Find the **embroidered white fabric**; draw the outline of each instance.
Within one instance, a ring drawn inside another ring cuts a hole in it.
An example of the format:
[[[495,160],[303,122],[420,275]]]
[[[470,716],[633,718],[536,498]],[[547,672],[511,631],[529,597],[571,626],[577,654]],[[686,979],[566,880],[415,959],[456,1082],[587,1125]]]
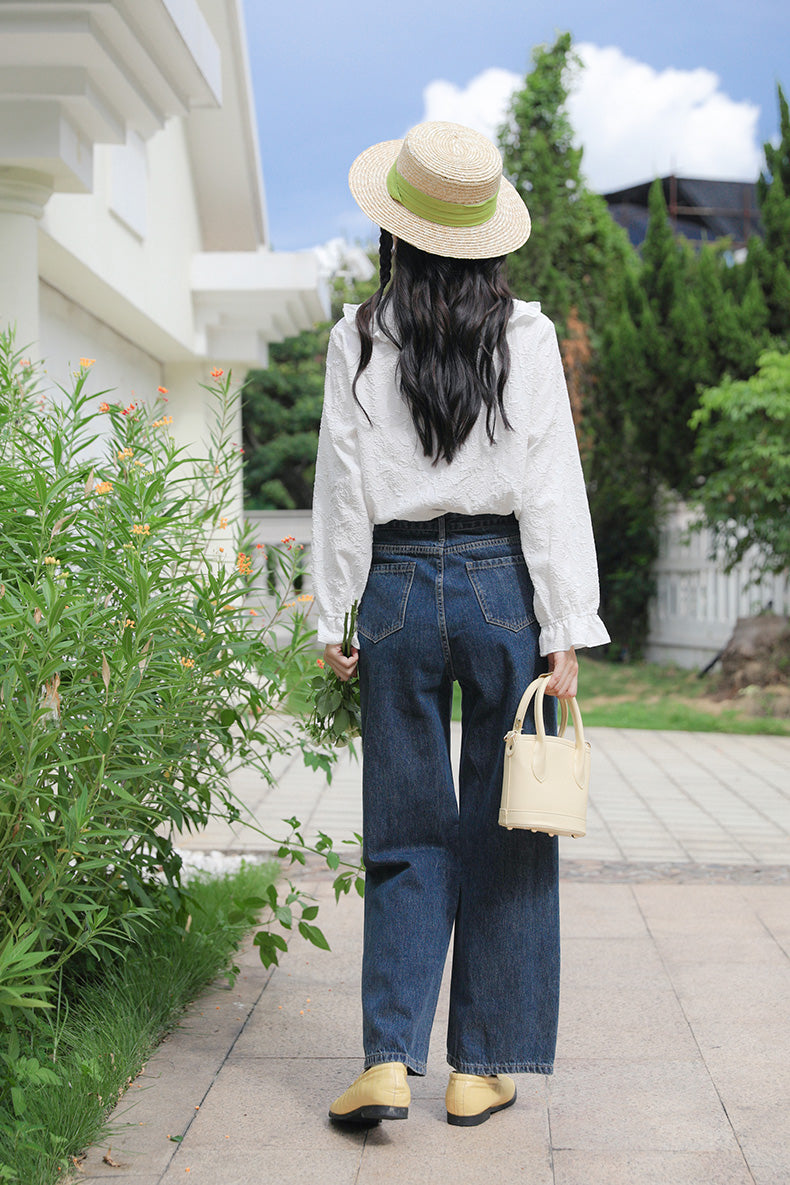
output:
[[[353,399],[351,387],[359,359],[360,341],[355,322],[356,306],[348,304],[330,336],[314,492],[311,568],[319,617],[317,638],[321,644],[341,642],[345,613],[364,591],[371,561],[373,525],[396,519],[425,521],[446,513],[515,515],[518,519],[522,548],[535,591],[534,608],[540,627],[541,654],[608,643],[610,637],[597,614],[599,595],[596,557],[585,487],[555,328],[536,302],[516,301],[508,329],[512,366],[503,398],[512,432],[497,422],[494,445],[489,443],[482,414],[451,464],[426,458],[396,380],[398,350],[377,326],[373,333],[373,356],[357,385],[357,394],[371,421]]]

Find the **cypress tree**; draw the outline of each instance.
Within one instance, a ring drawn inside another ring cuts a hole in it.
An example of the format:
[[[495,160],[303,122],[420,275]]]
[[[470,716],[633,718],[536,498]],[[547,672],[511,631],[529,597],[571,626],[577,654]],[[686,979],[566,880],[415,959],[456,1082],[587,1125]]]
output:
[[[764,245],[754,238],[750,241],[749,254],[753,268],[760,276],[769,313],[769,328],[773,334],[787,341],[790,337],[790,112],[782,87],[777,87],[780,118],[780,139],[776,147],[769,142],[764,145],[766,169],[757,181],[757,193],[765,234]]]

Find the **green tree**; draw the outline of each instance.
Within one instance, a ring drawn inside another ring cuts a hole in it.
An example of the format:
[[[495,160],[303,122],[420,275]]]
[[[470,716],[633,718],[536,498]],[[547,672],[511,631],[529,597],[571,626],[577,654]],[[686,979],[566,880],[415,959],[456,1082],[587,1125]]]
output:
[[[763,146],[767,165],[757,182],[758,201],[765,230],[765,244],[753,238],[748,250],[754,266],[760,276],[770,316],[770,329],[774,334],[787,340],[790,335],[790,111],[782,87],[777,86],[780,121],[780,140],[776,146],[768,142]]]
[[[500,136],[506,173],[527,202],[534,226],[529,241],[510,260],[511,283],[521,297],[538,300],[557,324],[572,402],[577,421],[598,551],[602,613],[615,643],[613,654],[638,653],[644,640],[657,546],[654,487],[641,410],[652,390],[643,334],[651,317],[650,308],[639,282],[639,261],[623,230],[613,222],[603,198],[589,190],[583,178],[583,151],[576,146],[567,111],[568,89],[579,63],[572,51],[570,34],[564,33],[549,47],[536,48],[524,86],[514,95],[507,123]]]
[[[325,324],[270,347],[270,364],[267,369],[250,372],[245,390],[244,414],[245,486],[248,506],[258,509],[291,508],[310,508],[323,396],[324,367],[330,326]]]
[[[703,480],[694,497],[723,555],[727,571],[745,558],[755,544],[758,551],[752,554],[754,574],[786,571],[790,566],[790,355],[768,350],[760,356],[758,372],[745,382],[726,378],[717,386],[704,391],[692,421],[698,430],[696,461]]]
[[[566,320],[572,309],[583,323],[595,331],[612,303],[617,301],[622,285],[622,274],[633,254],[626,235],[611,219],[604,198],[588,189],[582,174],[583,150],[574,144],[574,134],[567,112],[568,91],[575,70],[581,67],[568,33],[561,33],[551,47],[539,46],[532,53],[532,69],[526,76],[524,86],[514,94],[505,124],[499,134],[505,173],[528,205],[532,221],[530,240],[509,259],[510,282],[517,294],[525,299],[539,299],[563,338]]]
[[[271,346],[269,368],[249,371],[245,388],[243,427],[245,457],[244,476],[246,504],[253,509],[305,509],[311,506],[318,437],[322,408],[326,352],[331,326],[341,315],[343,302],[358,303],[367,298],[378,285],[377,277],[365,282],[348,283],[339,278],[333,283],[332,320]]]

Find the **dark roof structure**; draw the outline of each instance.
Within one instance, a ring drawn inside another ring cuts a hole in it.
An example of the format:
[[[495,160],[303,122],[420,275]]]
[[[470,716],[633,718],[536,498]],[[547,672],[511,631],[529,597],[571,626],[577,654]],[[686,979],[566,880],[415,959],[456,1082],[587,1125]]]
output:
[[[671,176],[660,178],[670,217],[677,232],[696,244],[728,237],[732,240],[733,249],[743,248],[753,234],[764,235],[757,201],[756,184],[751,182],[707,180]],[[644,183],[604,195],[613,218],[626,230],[633,245],[639,247],[645,238],[648,221],[648,197],[652,182]]]

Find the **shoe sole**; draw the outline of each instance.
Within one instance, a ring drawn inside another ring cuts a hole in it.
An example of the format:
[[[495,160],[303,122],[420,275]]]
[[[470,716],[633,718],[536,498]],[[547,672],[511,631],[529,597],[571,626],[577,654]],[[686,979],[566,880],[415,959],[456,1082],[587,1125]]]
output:
[[[382,1105],[365,1105],[353,1111],[343,1114],[337,1114],[330,1111],[329,1116],[332,1121],[343,1123],[366,1123],[373,1124],[383,1120],[405,1120],[408,1116],[408,1107],[401,1107]]]
[[[503,1110],[511,1106],[515,1103],[517,1096],[517,1090],[515,1090],[512,1098],[503,1103],[489,1108],[479,1113],[467,1116],[461,1115],[457,1115],[447,1112],[447,1120],[448,1124],[455,1126],[467,1127],[476,1126],[485,1122],[489,1119],[492,1114]]]

